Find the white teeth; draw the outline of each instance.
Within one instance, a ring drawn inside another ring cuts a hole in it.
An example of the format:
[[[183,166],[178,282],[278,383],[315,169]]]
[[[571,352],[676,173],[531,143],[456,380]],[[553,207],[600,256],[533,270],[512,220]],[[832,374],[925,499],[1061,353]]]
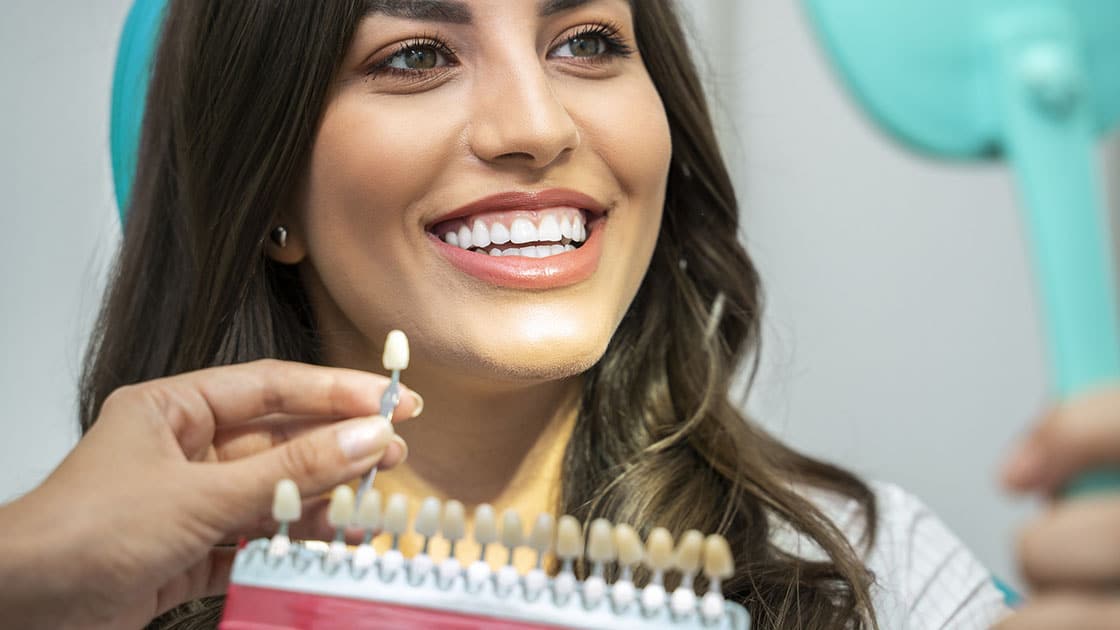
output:
[[[546,215],[541,219],[538,230],[538,240],[543,241],[560,241],[562,236],[559,224],[554,216],[550,215]]]
[[[502,255],[502,251],[498,248],[493,248],[489,250],[489,254],[492,256],[500,256]]]
[[[551,255],[557,255],[562,253],[567,250],[565,250],[565,246],[556,244],[549,247]]]
[[[505,244],[510,241],[510,231],[503,223],[494,223],[490,229],[490,237],[491,243],[499,245]]]
[[[521,247],[520,256],[524,257],[533,258],[538,258],[536,246],[529,246],[522,248]]]
[[[484,248],[490,245],[490,237],[489,230],[481,220],[476,220],[473,227],[471,243],[474,247]]]
[[[563,245],[564,251],[573,251],[576,249],[575,246],[571,245]]]
[[[522,244],[539,240],[537,228],[527,219],[520,218],[514,220],[511,226],[511,241],[516,244]]]
[[[464,249],[468,249],[471,247],[473,239],[473,233],[471,229],[465,225],[462,225],[458,231],[458,246]]]
[[[457,232],[452,231],[444,234],[443,240],[449,244],[458,247],[459,245],[459,241]]]
[[[552,255],[551,246],[544,245],[542,246],[536,246],[537,258],[544,258],[548,257]]]
[[[572,240],[578,242],[583,242],[587,237],[586,230],[582,216],[573,223],[572,234]]]
[[[568,216],[564,216],[559,223],[559,228],[562,238],[572,239],[572,222]]]
[[[504,256],[521,256],[521,249],[517,248],[508,248],[501,254]]]

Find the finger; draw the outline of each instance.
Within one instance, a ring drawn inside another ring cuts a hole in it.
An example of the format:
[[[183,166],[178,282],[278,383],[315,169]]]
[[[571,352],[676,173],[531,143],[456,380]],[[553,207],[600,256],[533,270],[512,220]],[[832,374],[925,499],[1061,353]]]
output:
[[[1070,594],[1044,595],[1033,598],[1024,606],[995,626],[995,630],[1050,630],[1064,628],[1083,630],[1120,630],[1120,599],[1114,596],[1092,595],[1068,593]]]
[[[211,368],[151,381],[118,390],[125,392],[110,397],[125,398],[131,407],[126,415],[162,418],[168,423],[182,450],[190,455],[208,447],[217,428],[234,426],[274,414],[344,418],[368,416],[378,412],[380,398],[388,382],[385,377],[361,371],[270,360]],[[422,399],[402,385],[402,396],[393,420],[411,417],[422,408]]]
[[[1117,525],[1120,521],[1120,498],[1102,495],[1081,500],[1057,503],[1025,528],[1019,538],[1018,555],[1023,574],[1035,588],[1043,589],[1057,586],[1102,587],[1120,584],[1120,538],[1117,534]]]
[[[1053,493],[1077,474],[1090,469],[1120,464],[1120,390],[1110,388],[1089,393],[1070,400],[1050,412],[1009,457],[1003,471],[1004,484],[1010,489],[1018,491],[1040,490]]]
[[[395,435],[389,423],[379,418],[363,418],[340,422],[314,431],[263,453],[237,461],[213,465],[214,483],[221,486],[218,492],[227,502],[223,507],[229,511],[223,531],[232,531],[247,519],[269,513],[275,485],[281,479],[292,479],[304,497],[318,495],[360,476],[382,461]]]

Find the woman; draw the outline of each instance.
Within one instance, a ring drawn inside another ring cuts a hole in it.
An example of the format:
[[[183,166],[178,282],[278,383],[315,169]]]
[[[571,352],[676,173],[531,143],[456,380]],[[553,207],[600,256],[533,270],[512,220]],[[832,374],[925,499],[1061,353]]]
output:
[[[726,395],[740,361],[757,359],[761,305],[757,275],[737,239],[738,208],[677,20],[667,0],[458,0],[342,0],[308,3],[212,1],[172,2],[154,71],[123,251],[90,351],[82,389],[82,426],[94,436],[108,417],[120,433],[131,408],[174,417],[169,433],[187,458],[285,462],[255,472],[302,471],[303,487],[320,489],[375,462],[392,468],[407,452],[385,429],[350,419],[352,433],[324,433],[323,423],[373,412],[350,382],[346,404],[293,402],[300,387],[323,387],[324,369],[261,365],[200,373],[190,385],[151,397],[121,386],[266,357],[375,372],[385,331],[402,327],[413,343],[407,383],[425,397],[405,408],[425,416],[398,429],[412,454],[408,462],[377,478],[383,490],[566,513],[682,532],[690,528],[727,534],[739,569],[723,591],[749,608],[755,627],[984,627],[1004,615],[1001,600],[972,556],[919,504],[893,486],[869,486],[847,472],[796,453],[744,419]],[[147,600],[153,615],[191,596],[218,591],[213,561]],[[207,627],[216,621],[216,601],[170,611],[155,627]],[[214,505],[202,542],[245,530],[232,500]],[[320,445],[274,453],[273,444],[308,431]],[[208,477],[213,485],[259,484],[244,474]],[[936,561],[924,565],[908,560],[917,544]],[[235,421],[279,411],[264,423]],[[332,371],[331,383],[360,377]]]

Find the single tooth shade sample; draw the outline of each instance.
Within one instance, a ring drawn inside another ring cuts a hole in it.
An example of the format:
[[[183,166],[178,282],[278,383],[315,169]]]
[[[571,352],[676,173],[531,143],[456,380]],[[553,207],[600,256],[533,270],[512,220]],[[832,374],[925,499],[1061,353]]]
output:
[[[615,559],[616,553],[613,537],[613,529],[611,523],[605,519],[599,518],[593,521],[589,527],[588,533],[587,556],[592,562],[609,562]]]
[[[615,526],[614,533],[614,540],[617,551],[618,561],[621,566],[632,566],[640,562],[644,555],[644,550],[638,533],[629,524],[621,523]]]
[[[723,579],[730,578],[734,572],[734,566],[733,557],[728,542],[724,537],[717,534],[713,534],[707,537],[704,544],[703,557],[704,574],[710,579],[714,578]]]
[[[480,545],[485,545],[498,541],[498,536],[497,523],[493,507],[488,504],[484,503],[477,506],[474,515],[474,537],[476,542]]]
[[[287,479],[282,479],[276,485],[272,510],[273,518],[278,522],[290,522],[299,520],[301,515],[301,498],[299,490],[294,481]]]
[[[527,545],[540,554],[545,554],[551,549],[553,536],[554,524],[554,520],[551,514],[545,513],[540,513],[537,518],[530,533]]]
[[[688,530],[680,538],[676,552],[675,564],[677,569],[686,574],[695,574],[701,567],[701,559],[705,539],[702,533],[696,530]]]
[[[674,558],[674,542],[669,531],[661,527],[657,527],[650,531],[646,543],[646,564],[650,569],[663,571],[672,567]]]
[[[574,559],[582,555],[583,549],[582,531],[579,521],[571,515],[560,516],[557,526],[556,555],[562,559]]]
[[[463,504],[456,500],[449,500],[444,506],[440,527],[443,536],[450,541],[457,541],[463,539],[465,532],[465,509]]]
[[[502,545],[512,550],[522,544],[524,535],[520,517],[516,510],[512,509],[507,509],[503,514],[502,518],[501,539]]]
[[[440,514],[442,506],[441,502],[436,497],[428,497],[423,501],[415,519],[414,526],[414,530],[419,534],[427,538],[434,536],[439,531],[440,519]]]
[[[384,530],[389,533],[395,535],[400,535],[406,533],[408,528],[408,502],[406,496],[398,493],[390,496],[384,513],[383,526]]]
[[[405,334],[399,330],[392,330],[387,336],[384,349],[383,358],[383,365],[386,370],[404,370],[408,368],[410,355],[409,350],[408,340]]]
[[[364,529],[371,530],[381,527],[381,494],[379,490],[371,488],[363,497],[357,508],[357,512],[355,520],[355,525]]]
[[[353,518],[355,510],[355,496],[351,487],[347,485],[340,485],[333,490],[328,508],[328,523],[335,528],[340,528],[348,526]]]

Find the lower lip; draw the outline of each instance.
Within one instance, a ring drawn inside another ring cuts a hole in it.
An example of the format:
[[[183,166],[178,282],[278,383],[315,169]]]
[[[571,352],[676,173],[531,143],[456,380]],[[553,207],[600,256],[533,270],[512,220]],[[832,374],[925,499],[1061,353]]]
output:
[[[576,284],[588,279],[597,269],[601,258],[604,221],[600,219],[588,227],[589,234],[586,242],[577,249],[545,258],[532,258],[516,256],[505,257],[473,252],[448,244],[429,232],[428,236],[439,253],[460,271],[494,285],[517,289],[539,290],[559,288]]]

